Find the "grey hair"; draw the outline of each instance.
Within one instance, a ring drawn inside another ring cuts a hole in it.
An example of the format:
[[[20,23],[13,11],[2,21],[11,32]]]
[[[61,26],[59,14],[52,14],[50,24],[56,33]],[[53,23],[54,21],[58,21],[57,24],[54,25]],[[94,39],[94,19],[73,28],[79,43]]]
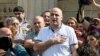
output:
[[[18,20],[19,23],[19,20],[15,17],[8,17],[10,18],[6,18],[3,23],[4,25],[5,26],[10,25],[14,20]]]

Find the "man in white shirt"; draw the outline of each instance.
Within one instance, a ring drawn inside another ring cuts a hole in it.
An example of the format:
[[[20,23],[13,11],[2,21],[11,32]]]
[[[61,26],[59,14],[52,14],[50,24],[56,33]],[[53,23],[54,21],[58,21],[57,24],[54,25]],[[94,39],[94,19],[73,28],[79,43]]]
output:
[[[42,28],[39,33],[37,37],[37,41],[38,40],[41,42],[37,42],[35,43],[33,49],[34,47],[34,50],[40,53],[42,53],[42,56],[76,56],[76,50],[78,45],[76,44],[78,43],[76,35],[73,29],[73,28],[70,27],[65,25],[61,22],[63,18],[62,10],[56,7],[52,9],[51,8],[50,14],[51,12],[50,19],[50,26]]]

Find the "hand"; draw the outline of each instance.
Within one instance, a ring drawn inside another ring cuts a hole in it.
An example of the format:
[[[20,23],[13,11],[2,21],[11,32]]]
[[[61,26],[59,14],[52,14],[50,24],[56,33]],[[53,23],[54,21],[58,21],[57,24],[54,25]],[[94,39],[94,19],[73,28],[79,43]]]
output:
[[[66,37],[62,35],[58,35],[54,37],[53,36],[52,41],[56,44],[62,43],[66,41]]]
[[[5,51],[2,49],[0,49],[0,56],[4,56],[6,51]]]
[[[33,42],[32,39],[27,39],[26,41],[25,39],[24,46],[28,48],[32,48],[34,44],[34,40]]]
[[[83,34],[81,31],[75,30],[75,32],[77,35],[78,36],[82,36]]]

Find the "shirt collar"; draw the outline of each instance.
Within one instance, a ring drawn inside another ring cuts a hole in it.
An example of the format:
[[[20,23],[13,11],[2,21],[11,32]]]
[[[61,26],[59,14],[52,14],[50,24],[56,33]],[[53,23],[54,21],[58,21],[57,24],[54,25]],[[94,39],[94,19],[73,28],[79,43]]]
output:
[[[38,35],[38,31],[37,33],[33,28],[31,28],[31,32],[32,30],[34,34],[37,35]]]
[[[21,26],[25,23],[26,23],[26,20],[25,19],[23,20],[18,24]]]
[[[55,32],[59,30],[60,28],[61,30],[61,28],[63,24],[64,23],[61,23],[56,30],[53,30],[49,25],[49,29],[53,32]]]

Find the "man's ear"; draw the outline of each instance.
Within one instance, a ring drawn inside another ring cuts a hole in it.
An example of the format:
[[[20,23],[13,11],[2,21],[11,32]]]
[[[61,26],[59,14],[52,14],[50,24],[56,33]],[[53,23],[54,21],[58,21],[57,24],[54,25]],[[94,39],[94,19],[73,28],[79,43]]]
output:
[[[63,20],[63,16],[62,15],[61,20]]]

